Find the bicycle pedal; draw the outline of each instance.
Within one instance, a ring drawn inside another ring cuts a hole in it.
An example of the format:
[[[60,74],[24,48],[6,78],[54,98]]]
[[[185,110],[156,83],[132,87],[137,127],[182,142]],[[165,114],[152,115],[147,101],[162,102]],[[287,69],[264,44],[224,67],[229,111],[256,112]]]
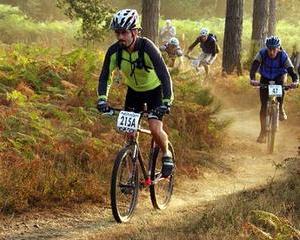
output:
[[[149,176],[145,181],[145,185],[148,186],[149,186],[153,183],[152,182],[150,178]]]
[[[132,194],[133,192],[133,188],[131,187],[126,186],[128,187],[121,187],[120,189],[123,194]]]
[[[140,187],[146,187],[151,185],[152,183],[151,179],[150,178],[150,177],[144,180],[145,179],[142,179],[140,181]]]
[[[155,179],[161,178],[162,177],[162,173],[160,172],[159,172],[155,174]]]

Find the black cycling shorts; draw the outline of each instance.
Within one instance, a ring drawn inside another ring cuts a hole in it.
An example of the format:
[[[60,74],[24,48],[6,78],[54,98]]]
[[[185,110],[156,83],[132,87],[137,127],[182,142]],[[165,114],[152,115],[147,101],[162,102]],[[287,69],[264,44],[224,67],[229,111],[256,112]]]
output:
[[[162,117],[157,115],[152,111],[162,105],[162,90],[161,86],[158,86],[158,87],[152,90],[147,91],[143,92],[139,92],[135,91],[129,87],[126,95],[125,106],[125,110],[129,111],[140,112],[144,110],[144,106],[146,102],[147,105],[147,111],[149,112],[148,119],[155,119],[162,120]]]

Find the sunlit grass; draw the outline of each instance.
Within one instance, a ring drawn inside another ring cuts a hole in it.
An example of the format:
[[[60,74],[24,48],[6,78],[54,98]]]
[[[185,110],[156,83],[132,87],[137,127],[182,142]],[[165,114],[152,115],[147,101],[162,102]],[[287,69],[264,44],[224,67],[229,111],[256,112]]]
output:
[[[33,20],[28,17],[18,8],[0,4],[0,30],[1,34],[0,39],[3,43],[9,44],[19,42],[27,43],[36,42],[42,42],[54,46],[63,46],[63,44],[74,42],[74,37],[79,28],[79,22],[56,21],[48,22],[38,22]]]

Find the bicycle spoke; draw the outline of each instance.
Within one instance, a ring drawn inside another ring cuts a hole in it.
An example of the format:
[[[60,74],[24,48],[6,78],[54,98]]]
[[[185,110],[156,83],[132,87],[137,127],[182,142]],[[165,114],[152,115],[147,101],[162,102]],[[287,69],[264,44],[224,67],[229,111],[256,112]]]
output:
[[[151,200],[154,207],[158,209],[165,209],[168,204],[171,198],[174,182],[174,175],[175,171],[167,178],[162,178],[161,175],[162,163],[161,159],[162,157],[162,153],[159,149],[159,153],[153,154],[153,163],[151,176],[152,180],[153,181],[151,186],[150,187]],[[174,152],[172,147],[170,144],[170,148],[173,155],[173,158],[175,161],[174,156]]]
[[[138,183],[137,179],[138,179],[136,167],[133,164],[132,154],[130,149],[125,149],[121,151],[117,157],[114,168],[112,177],[111,192],[111,199],[113,215],[118,222],[124,222],[128,221],[132,214],[136,204],[137,199]]]

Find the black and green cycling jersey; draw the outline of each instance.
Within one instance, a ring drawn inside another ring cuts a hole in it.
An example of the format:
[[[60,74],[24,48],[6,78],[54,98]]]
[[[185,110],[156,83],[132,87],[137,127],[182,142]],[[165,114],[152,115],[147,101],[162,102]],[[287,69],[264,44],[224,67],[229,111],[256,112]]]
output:
[[[122,60],[120,64],[120,69],[125,77],[125,84],[137,92],[142,92],[152,90],[161,85],[162,86],[163,102],[167,102],[171,103],[173,99],[172,83],[170,75],[167,68],[157,47],[149,39],[138,37],[135,44],[134,51],[130,53],[125,49],[120,49],[120,44],[117,42],[110,47],[107,52],[104,61],[101,73],[99,79],[98,94],[100,99],[107,100],[109,89],[112,82],[112,72],[118,68],[118,51],[121,52]],[[143,48],[144,54],[143,66],[141,66],[139,55],[139,51],[142,46]]]

